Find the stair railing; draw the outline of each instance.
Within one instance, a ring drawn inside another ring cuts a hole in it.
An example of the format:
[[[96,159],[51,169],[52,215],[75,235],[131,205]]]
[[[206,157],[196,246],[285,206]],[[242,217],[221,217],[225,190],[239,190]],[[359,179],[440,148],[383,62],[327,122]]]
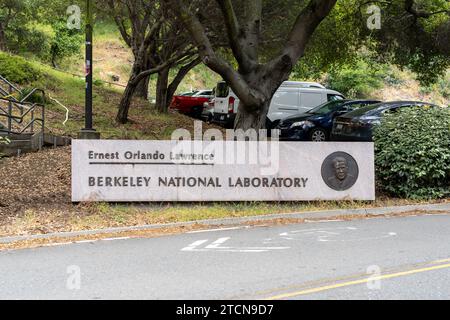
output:
[[[1,118],[6,118],[7,122],[7,127],[3,126],[0,126],[0,132],[5,132],[8,134],[12,134],[35,133],[35,122],[40,124],[41,133],[44,134],[45,124],[45,106],[41,104],[36,103],[18,102],[11,99],[0,98],[0,124],[1,122]],[[30,119],[26,121],[28,115]],[[2,103],[8,107],[3,106]]]
[[[34,133],[35,123],[40,123],[41,133],[44,134],[45,124],[45,109],[44,105],[37,103],[31,103],[27,101],[37,93],[42,95],[42,101],[45,101],[45,93],[43,90],[36,88],[33,89],[24,96],[24,92],[18,87],[9,81],[4,77],[0,75],[0,132],[11,134],[18,134],[27,133],[28,129],[32,135]],[[1,118],[6,118],[5,126],[1,121]],[[15,97],[15,93],[21,97],[20,100]],[[28,122],[25,121],[28,116],[30,118]],[[36,116],[37,113],[41,116]]]

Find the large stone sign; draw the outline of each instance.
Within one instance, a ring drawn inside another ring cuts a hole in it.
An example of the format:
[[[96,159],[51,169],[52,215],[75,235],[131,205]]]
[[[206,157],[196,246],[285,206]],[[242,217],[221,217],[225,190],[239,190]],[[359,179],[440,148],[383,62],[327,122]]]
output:
[[[130,202],[167,201],[285,201],[308,200],[375,200],[374,164],[374,152],[373,143],[248,142],[222,141],[203,142],[199,141],[125,141],[103,140],[74,140],[72,147],[72,198],[73,202],[90,201]]]

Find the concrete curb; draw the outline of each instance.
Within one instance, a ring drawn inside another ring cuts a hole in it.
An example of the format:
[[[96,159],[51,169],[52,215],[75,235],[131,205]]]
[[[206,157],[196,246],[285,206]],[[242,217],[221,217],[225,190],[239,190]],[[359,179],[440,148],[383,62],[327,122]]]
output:
[[[373,216],[398,213],[417,210],[428,211],[434,210],[443,211],[450,214],[450,203],[444,203],[440,204],[429,204],[386,207],[375,208],[345,209],[321,211],[313,211],[297,213],[274,214],[261,216],[253,216],[238,218],[230,218],[203,220],[184,222],[163,224],[147,225],[141,226],[112,228],[71,232],[54,233],[24,236],[16,236],[0,238],[0,244],[6,244],[19,241],[25,241],[39,239],[45,239],[57,237],[60,238],[67,238],[90,235],[125,232],[128,231],[139,231],[175,227],[190,226],[198,224],[209,226],[231,226],[258,221],[262,221],[278,219],[300,219],[317,218],[322,219],[333,218],[337,216],[355,216],[373,215]]]

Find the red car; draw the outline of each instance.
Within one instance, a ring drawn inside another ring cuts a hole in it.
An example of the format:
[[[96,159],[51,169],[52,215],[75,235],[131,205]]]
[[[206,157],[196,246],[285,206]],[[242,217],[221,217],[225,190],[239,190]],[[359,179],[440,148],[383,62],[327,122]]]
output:
[[[170,109],[174,110],[179,112],[199,119],[203,111],[204,104],[210,101],[214,96],[213,90],[201,90],[199,91],[195,91],[174,96],[171,104]]]

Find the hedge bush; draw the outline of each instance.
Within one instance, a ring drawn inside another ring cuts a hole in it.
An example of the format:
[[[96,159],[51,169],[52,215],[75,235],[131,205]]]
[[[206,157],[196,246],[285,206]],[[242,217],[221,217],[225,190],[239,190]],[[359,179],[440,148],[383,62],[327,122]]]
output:
[[[18,84],[24,84],[32,82],[38,80],[41,76],[40,70],[38,70],[23,58],[15,56],[0,52],[0,74],[11,82]]]
[[[380,124],[374,130],[375,152],[375,159],[377,179],[381,189],[391,195],[408,198],[423,199],[435,199],[450,196],[450,108],[442,108],[418,107],[416,108],[406,108],[402,111],[384,116]]]

